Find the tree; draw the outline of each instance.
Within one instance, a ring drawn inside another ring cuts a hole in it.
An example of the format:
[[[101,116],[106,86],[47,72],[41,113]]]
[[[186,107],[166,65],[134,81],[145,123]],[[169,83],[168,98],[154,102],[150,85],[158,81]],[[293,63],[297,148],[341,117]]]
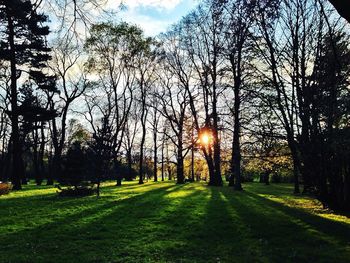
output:
[[[283,77],[283,62],[277,58],[282,58],[281,54],[285,52],[283,46],[283,42],[289,39],[281,38],[277,35],[280,31],[278,31],[279,21],[278,10],[283,10],[277,1],[273,1],[269,2],[259,1],[256,7],[256,18],[258,34],[256,38],[256,46],[259,54],[261,54],[261,61],[264,61],[268,67],[268,71],[261,70],[263,82],[267,92],[262,96],[264,100],[276,114],[283,125],[286,135],[285,135],[289,145],[293,159],[294,187],[294,193],[300,193],[299,182],[299,173],[301,166],[301,162],[298,151],[295,133],[298,131],[295,128],[296,123],[295,108],[297,104],[296,100],[295,92],[290,92]],[[290,10],[285,10],[282,14],[291,16],[295,13]],[[290,7],[289,3],[283,2],[286,3],[286,9]],[[281,28],[281,31],[286,30],[286,28]],[[294,29],[289,27],[290,31]],[[263,73],[268,72],[268,75]]]
[[[92,160],[91,161],[95,163],[94,170],[96,178],[97,186],[97,195],[100,196],[100,184],[103,178],[108,172],[113,164],[114,158],[114,144],[113,131],[108,118],[104,118],[100,121],[102,122],[101,127],[97,127],[97,132],[93,134],[92,142],[90,144],[90,148]],[[117,175],[117,186],[121,186],[122,177],[121,175]]]
[[[58,108],[60,119],[56,118],[52,119],[52,126],[51,133],[54,150],[53,163],[53,168],[47,182],[48,186],[53,184],[53,178],[58,178],[61,172],[61,158],[66,142],[67,117],[73,103],[82,96],[87,87],[87,82],[86,77],[78,65],[81,54],[81,49],[78,44],[73,40],[72,36],[68,34],[68,36],[62,39],[57,39],[57,44],[53,51],[53,58],[50,67],[57,77],[57,85],[60,92],[59,94],[59,98],[52,98],[50,105],[51,109]]]
[[[127,164],[128,170],[127,168],[127,173],[125,176],[125,180],[130,181],[131,181],[136,177],[137,173],[136,174],[134,167],[133,169],[134,161],[134,156],[136,149],[135,143],[136,141],[136,137],[139,131],[139,121],[138,108],[138,104],[136,100],[133,101],[133,102],[125,129],[125,135],[123,139],[123,147],[125,151]]]
[[[157,95],[160,91],[154,85],[150,93],[150,99],[149,97],[150,105],[149,105],[151,112],[151,119],[149,123],[152,129],[153,141],[153,177],[155,182],[159,181],[158,180],[158,150],[159,146],[158,144],[158,140],[160,117],[159,109],[160,105],[159,99]]]
[[[52,88],[52,79],[48,78],[45,74],[40,71],[45,67],[45,62],[51,57],[47,54],[49,50],[46,46],[45,38],[49,33],[48,27],[42,25],[48,19],[43,15],[37,13],[34,5],[28,0],[16,0],[12,1],[0,1],[0,22],[4,25],[4,29],[1,33],[1,41],[0,39],[1,50],[0,59],[9,62],[10,66],[11,85],[10,86],[10,98],[11,109],[8,113],[11,120],[12,160],[12,172],[11,179],[15,189],[21,189],[21,183],[20,179],[24,177],[22,153],[22,147],[20,142],[19,121],[20,115],[18,101],[18,89],[17,82],[20,77],[26,74],[32,80],[36,83],[37,87],[43,89]],[[30,68],[29,73],[26,69]]]
[[[336,9],[340,15],[344,18],[350,23],[350,11],[347,4],[343,1],[339,0],[329,0],[329,1]]]
[[[146,96],[150,83],[150,79],[148,73],[151,65],[150,54],[150,47],[151,39],[144,39],[142,31],[138,27],[124,23],[114,25],[110,23],[95,24],[91,30],[91,35],[87,40],[85,46],[89,54],[89,60],[87,66],[90,72],[98,75],[98,81],[91,82],[91,88],[84,95],[87,109],[83,115],[90,124],[95,134],[97,133],[97,125],[102,124],[96,121],[96,119],[109,119],[109,124],[112,128],[113,142],[113,154],[116,168],[118,165],[118,157],[122,146],[130,112],[134,99],[140,103],[141,115],[141,122],[145,125],[147,116],[146,107]],[[139,97],[135,99],[137,89]],[[142,132],[145,134],[145,127]]]
[[[155,62],[156,57],[154,48],[156,43],[154,39],[144,37],[141,29],[134,36],[134,62],[133,67],[135,68],[135,72],[137,81],[138,92],[138,96],[137,100],[139,101],[140,105],[141,139],[140,148],[139,171],[139,185],[144,183],[143,179],[145,170],[144,169],[144,148],[146,137],[147,130],[146,129],[147,122],[147,118],[149,111],[149,106],[147,100],[149,95],[149,91],[155,83],[155,75],[154,73],[156,69]]]
[[[189,117],[187,113],[189,104],[188,99],[188,91],[190,84],[191,68],[189,66],[188,62],[185,61],[184,52],[177,47],[180,35],[179,34],[180,27],[174,27],[173,29],[162,36],[162,61],[160,62],[164,71],[159,70],[159,77],[162,88],[162,90],[159,95],[161,105],[158,109],[159,111],[165,119],[170,129],[164,131],[167,138],[172,142],[176,149],[176,157],[177,179],[177,184],[183,184],[185,179],[184,172],[184,159],[189,150],[189,148],[184,147],[185,133],[185,125],[186,121]]]
[[[232,76],[233,83],[232,87],[234,94],[234,105],[232,110],[234,119],[233,139],[231,169],[231,174],[229,182],[229,186],[234,186],[235,190],[242,190],[241,181],[241,145],[240,141],[241,133],[241,114],[242,90],[248,81],[248,77],[250,74],[248,65],[251,59],[251,41],[249,41],[250,35],[250,31],[253,21],[254,3],[249,3],[246,1],[234,0],[229,2],[224,6],[226,15],[224,25],[225,38],[226,42],[222,52],[223,54],[229,62],[228,70]]]
[[[185,60],[190,60],[194,71],[193,79],[197,81],[196,85],[187,88],[188,90],[189,102],[198,135],[203,129],[211,132],[213,137],[213,151],[209,150],[205,147],[201,147],[207,162],[209,170],[209,185],[220,186],[223,184],[221,174],[221,149],[219,120],[220,120],[218,109],[219,97],[223,88],[220,84],[220,76],[222,69],[222,56],[220,56],[220,51],[223,46],[223,39],[220,34],[223,25],[222,20],[223,6],[221,1],[206,1],[196,9],[196,11],[187,16],[180,24],[181,32],[181,41],[179,46],[186,51],[186,56]],[[204,111],[204,120],[200,120],[201,113],[198,110],[200,103]]]

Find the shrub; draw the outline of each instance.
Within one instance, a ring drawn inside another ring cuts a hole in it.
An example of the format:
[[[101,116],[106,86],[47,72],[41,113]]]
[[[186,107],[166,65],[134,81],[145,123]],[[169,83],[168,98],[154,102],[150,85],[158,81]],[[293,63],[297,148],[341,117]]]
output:
[[[1,183],[0,181],[0,195],[4,195],[9,193],[12,187],[12,185],[8,183]]]
[[[96,193],[96,188],[94,182],[94,170],[90,161],[88,157],[89,157],[85,147],[78,141],[75,141],[69,148],[65,156],[64,161],[64,168],[62,173],[59,179],[59,185],[55,185],[59,189],[58,194],[60,196],[69,196],[73,197],[84,196],[92,195]]]
[[[82,183],[78,186],[71,187],[73,186],[62,187],[58,185],[56,186],[59,190],[58,195],[61,197],[79,197],[88,196],[96,194],[97,188],[96,190],[95,184],[89,183],[91,182],[85,182],[87,183]]]
[[[84,182],[85,164],[85,156],[84,151],[80,143],[79,142],[75,142],[69,148],[65,157],[63,173],[62,173],[60,178],[59,179],[60,184],[62,185],[73,186],[77,187],[83,180]]]

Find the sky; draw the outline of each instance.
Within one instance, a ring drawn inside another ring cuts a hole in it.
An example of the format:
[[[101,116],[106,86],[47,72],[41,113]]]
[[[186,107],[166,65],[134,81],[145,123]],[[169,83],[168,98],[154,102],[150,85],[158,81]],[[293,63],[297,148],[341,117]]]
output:
[[[119,12],[118,16],[120,20],[139,25],[144,31],[147,36],[155,36],[162,32],[166,31],[168,27],[178,21],[184,16],[190,12],[198,4],[198,0],[123,0],[124,6],[126,6],[125,10]],[[108,6],[114,9],[118,4],[116,0],[109,0]]]

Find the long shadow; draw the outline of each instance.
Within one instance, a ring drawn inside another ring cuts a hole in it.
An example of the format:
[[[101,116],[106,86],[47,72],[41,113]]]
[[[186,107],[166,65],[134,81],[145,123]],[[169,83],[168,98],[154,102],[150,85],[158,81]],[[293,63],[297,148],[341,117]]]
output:
[[[258,203],[265,203],[272,208],[276,209],[291,217],[299,219],[313,227],[317,229],[318,231],[330,236],[333,236],[345,242],[350,242],[350,226],[347,224],[342,222],[338,222],[309,213],[301,209],[290,207],[266,198],[260,196],[256,194],[249,192],[244,193]]]
[[[0,200],[0,235],[9,232],[15,233],[30,228],[42,227],[54,221],[59,221],[63,218],[77,213],[81,214],[91,210],[101,210],[104,202],[108,202],[112,199],[128,199],[132,196],[145,194],[145,190],[151,190],[153,186],[150,185],[150,189],[143,187],[141,191],[134,192],[130,191],[123,191],[119,188],[115,187],[113,193],[107,193],[103,190],[103,195],[98,199],[94,196],[79,198],[64,198],[58,197],[54,192],[47,195],[35,196],[27,196],[16,198],[12,198]],[[166,184],[166,189],[164,185],[158,186],[165,191],[173,187],[173,184]]]
[[[171,195],[176,195],[180,190],[184,191],[185,185],[173,185],[169,187],[163,187],[161,192],[157,192],[153,191],[139,199],[135,198],[124,206],[112,210],[108,213],[79,229],[76,234],[83,233],[97,225],[103,227],[94,232],[90,238],[105,248],[104,252],[95,254],[92,252],[89,258],[93,260],[88,262],[163,262],[164,258],[164,250],[173,249],[179,243],[172,238],[178,235],[177,229],[182,225],[181,218],[177,218],[173,222],[166,216],[175,212],[174,206],[179,206],[183,200],[197,194],[187,189],[188,194],[179,198],[175,198],[173,203]],[[174,262],[174,257],[170,256],[171,262]]]
[[[170,246],[166,252],[168,262],[263,262],[264,258],[257,241],[249,237],[250,228],[244,224],[243,219],[229,210],[229,204],[222,193],[223,188],[212,188],[208,187],[204,192],[195,193],[182,201],[180,206],[172,213],[166,216],[165,220],[172,222],[177,221],[183,222],[183,225],[178,226],[180,234],[170,237],[171,241],[178,246]]]
[[[199,184],[181,185],[166,184],[155,188],[142,187],[143,190],[125,192],[125,199],[117,197],[124,195],[118,188],[112,192],[106,191],[106,195],[98,199],[94,198],[72,199],[52,201],[53,197],[45,198],[40,204],[46,206],[48,202],[53,202],[49,209],[62,209],[62,213],[55,211],[49,214],[58,218],[35,226],[0,236],[0,250],[7,251],[8,262],[157,262],[328,262],[347,262],[349,254],[349,226],[310,214],[302,210],[288,207],[248,191],[234,192],[229,187],[204,189]],[[33,213],[40,213],[40,208],[35,207]],[[74,210],[77,206],[81,209]]]
[[[81,243],[86,244],[86,239],[92,239],[92,244],[100,240],[101,248],[107,243],[113,242],[116,238],[110,234],[114,232],[113,227],[120,228],[121,232],[117,232],[121,235],[125,235],[129,230],[124,228],[131,223],[136,223],[138,217],[143,216],[137,211],[142,211],[141,206],[147,203],[155,201],[163,196],[168,194],[180,187],[175,185],[158,188],[123,200],[114,200],[105,202],[96,200],[96,204],[88,203],[88,207],[77,213],[70,214],[53,222],[43,224],[32,228],[1,236],[0,243],[0,247],[5,250],[15,250],[21,247],[19,254],[9,258],[9,261],[18,262],[24,261],[37,262],[46,262],[50,261],[50,255],[56,255],[66,251],[66,253],[58,258],[53,259],[52,262],[76,262],[71,258],[75,253],[73,250],[75,245],[78,253],[77,262],[82,256],[88,263],[96,255],[92,252],[99,248],[91,249],[90,253],[84,250],[89,248],[81,247]],[[137,234],[139,235],[142,229],[138,229]],[[97,257],[95,262],[100,262]],[[137,241],[137,235],[133,238]],[[111,230],[107,225],[112,226]]]
[[[272,262],[306,262],[314,261],[321,262],[348,262],[350,254],[348,249],[350,233],[349,226],[313,215],[296,208],[291,208],[265,198],[253,193],[247,191],[240,193],[236,192],[232,194],[225,190],[221,192],[229,201],[232,207],[241,218],[244,223],[251,228],[252,238],[261,242],[261,250],[268,259]]]

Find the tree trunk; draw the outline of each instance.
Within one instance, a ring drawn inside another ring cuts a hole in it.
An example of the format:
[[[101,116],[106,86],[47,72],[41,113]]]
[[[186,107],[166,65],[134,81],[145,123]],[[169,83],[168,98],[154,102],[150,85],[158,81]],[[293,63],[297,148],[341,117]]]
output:
[[[44,157],[45,149],[45,138],[44,129],[44,125],[42,122],[41,129],[41,139],[39,151],[39,173],[40,171],[41,180],[43,180],[45,173]]]
[[[192,139],[191,154],[191,181],[193,182],[195,181],[195,177],[194,162],[194,147],[193,140],[194,142],[193,137],[193,132],[192,135]]]
[[[165,180],[164,175],[164,137],[163,139],[162,145],[161,156],[161,180],[163,181]]]
[[[119,174],[117,177],[117,185],[115,186],[122,186],[122,178]]]
[[[235,183],[235,169],[234,171],[235,163],[234,159],[235,157],[234,144],[234,140],[232,140],[232,146],[231,155],[230,170],[229,185],[230,187],[234,187]]]
[[[167,166],[168,176],[168,180],[171,181],[172,179],[172,170],[170,165],[169,164],[168,162]]]
[[[143,166],[144,151],[144,147],[146,131],[145,123],[143,123],[143,129],[141,141],[140,150],[139,170],[139,184],[143,184],[144,183],[143,178],[144,171]]]
[[[300,193],[299,178],[299,172],[298,165],[299,167],[299,162],[294,156],[293,158],[293,169],[294,185],[294,194],[298,194]]]
[[[265,185],[269,185],[270,184],[269,180],[269,176],[271,172],[272,171],[265,171],[263,175],[263,183],[264,181]]]
[[[53,185],[54,183],[54,179],[60,180],[59,179],[62,172],[61,161],[61,154],[57,152],[56,153],[56,149],[55,151],[52,162],[52,169],[47,175],[47,185]]]
[[[12,170],[11,179],[13,186],[13,190],[19,190],[22,188],[21,183],[21,178],[23,178],[22,161],[22,148],[20,142],[19,125],[18,116],[17,93],[17,79],[16,58],[14,38],[14,27],[12,18],[10,12],[8,12],[8,39],[10,47],[10,58],[11,80],[11,108],[12,112],[10,117],[11,121],[12,134],[11,135],[13,147],[12,148]]]
[[[153,137],[154,141],[154,155],[153,162],[154,160],[153,170],[154,182],[157,182],[158,180],[157,171],[158,173],[157,168],[157,164],[158,160],[157,155],[157,132],[155,129],[154,131]]]
[[[177,157],[177,184],[184,184],[184,167],[183,152],[182,143],[182,139],[183,138],[179,138],[178,142]],[[180,136],[182,137],[182,135]]]
[[[235,78],[234,93],[234,135],[233,140],[234,168],[234,172],[235,180],[234,189],[239,191],[243,190],[241,183],[241,161],[240,140],[240,102],[240,80],[237,76],[237,78]]]
[[[3,157],[2,173],[2,180],[6,182],[9,178],[8,177],[9,172],[11,168],[11,160],[12,150],[12,146],[11,137],[8,142],[7,152],[4,151],[3,154],[2,158]],[[3,141],[3,145],[5,145],[5,141]]]

